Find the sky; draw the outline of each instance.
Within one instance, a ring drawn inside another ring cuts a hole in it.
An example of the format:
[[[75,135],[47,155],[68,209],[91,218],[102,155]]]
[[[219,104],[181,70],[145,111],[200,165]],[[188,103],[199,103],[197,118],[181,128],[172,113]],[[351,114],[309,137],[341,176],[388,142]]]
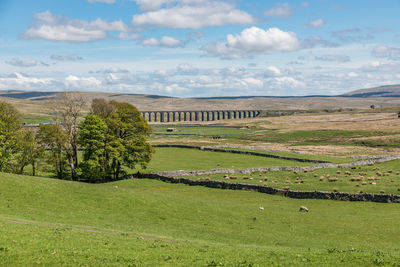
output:
[[[392,84],[400,84],[400,0],[318,0],[296,1],[248,0],[48,0],[0,0],[0,90],[53,91],[87,91],[161,95],[183,97],[336,95],[359,89]]]

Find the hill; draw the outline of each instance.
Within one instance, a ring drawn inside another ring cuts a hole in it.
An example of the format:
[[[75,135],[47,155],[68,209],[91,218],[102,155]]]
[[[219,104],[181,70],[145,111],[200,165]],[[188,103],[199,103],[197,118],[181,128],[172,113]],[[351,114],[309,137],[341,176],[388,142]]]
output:
[[[359,90],[336,96],[323,96],[319,95],[311,96],[285,96],[280,97],[258,96],[207,97],[205,98],[185,98],[140,94],[127,94],[96,92],[80,92],[89,104],[93,98],[106,98],[104,99],[128,102],[134,105],[140,110],[217,110],[240,109],[281,110],[299,110],[352,108],[367,109],[372,105],[379,107],[383,107],[400,106],[400,85],[391,85]],[[23,113],[36,114],[48,114],[47,110],[50,102],[57,98],[58,92],[36,92],[14,91],[0,91],[0,98],[13,104]]]
[[[382,86],[366,89],[362,89],[350,92],[343,95],[341,96],[348,97],[364,97],[362,98],[371,97],[400,97],[400,85],[384,85],[386,86]]]

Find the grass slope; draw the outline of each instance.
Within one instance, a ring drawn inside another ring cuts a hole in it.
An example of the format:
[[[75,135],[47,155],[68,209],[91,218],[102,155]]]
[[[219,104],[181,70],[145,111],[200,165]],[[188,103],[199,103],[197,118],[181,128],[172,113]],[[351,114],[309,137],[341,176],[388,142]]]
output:
[[[400,218],[399,204],[357,203],[317,200],[298,200],[243,191],[229,191],[169,184],[151,180],[127,180],[106,184],[87,184],[34,177],[0,174],[0,261],[8,265],[95,265],[101,263],[108,265],[152,266],[156,265],[209,266],[262,266],[266,264],[287,265],[363,265],[383,264],[395,266],[400,261],[400,247],[398,241],[400,230],[397,223]],[[300,213],[297,208],[304,204],[310,209],[310,213]],[[29,225],[12,223],[9,218],[28,221]],[[144,239],[137,235],[155,236],[162,240]],[[89,232],[87,228],[94,228],[99,230]],[[259,210],[260,205],[264,207],[264,211]]]
[[[215,174],[196,176],[181,176],[185,178],[195,179],[208,178],[212,180],[252,184],[265,185],[277,188],[283,188],[288,187],[293,190],[306,191],[331,191],[335,189],[341,192],[357,193],[361,190],[365,193],[377,193],[400,194],[400,160],[394,160],[382,163],[377,163],[372,166],[360,166],[355,169],[347,168],[328,168],[318,169],[312,172],[275,171],[267,172],[255,172],[250,175],[246,174]],[[225,175],[237,177],[235,179],[224,179]],[[337,181],[329,182],[327,177],[337,178]],[[359,178],[364,177],[359,181],[351,181],[352,178]],[[350,175],[346,175],[345,172],[350,172]],[[374,180],[370,179],[372,177],[376,178]],[[323,177],[322,181],[319,179]]]
[[[195,149],[183,148],[170,148],[158,147],[155,154],[146,171],[160,171],[183,170],[202,170],[220,168],[229,168],[227,169],[238,168],[264,167],[277,166],[309,166],[313,163],[304,163],[295,161],[270,158],[257,156],[220,152],[204,151]]]

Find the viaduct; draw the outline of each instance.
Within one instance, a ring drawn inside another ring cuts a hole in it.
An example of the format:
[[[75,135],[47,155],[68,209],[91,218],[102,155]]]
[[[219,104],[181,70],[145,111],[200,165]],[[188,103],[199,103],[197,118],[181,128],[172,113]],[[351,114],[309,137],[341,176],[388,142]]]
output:
[[[187,121],[210,121],[230,119],[255,118],[261,114],[261,110],[212,110],[210,111],[141,111],[143,118],[150,122],[164,122]]]

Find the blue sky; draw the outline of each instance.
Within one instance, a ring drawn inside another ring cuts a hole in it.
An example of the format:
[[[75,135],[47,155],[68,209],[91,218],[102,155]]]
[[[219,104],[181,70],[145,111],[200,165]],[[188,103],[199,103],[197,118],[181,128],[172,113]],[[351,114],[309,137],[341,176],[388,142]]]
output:
[[[63,90],[117,92],[192,97],[196,96],[283,95],[341,94],[356,89],[400,83],[400,0],[339,1],[323,0],[298,1],[208,0],[0,0],[0,90],[59,91]]]

